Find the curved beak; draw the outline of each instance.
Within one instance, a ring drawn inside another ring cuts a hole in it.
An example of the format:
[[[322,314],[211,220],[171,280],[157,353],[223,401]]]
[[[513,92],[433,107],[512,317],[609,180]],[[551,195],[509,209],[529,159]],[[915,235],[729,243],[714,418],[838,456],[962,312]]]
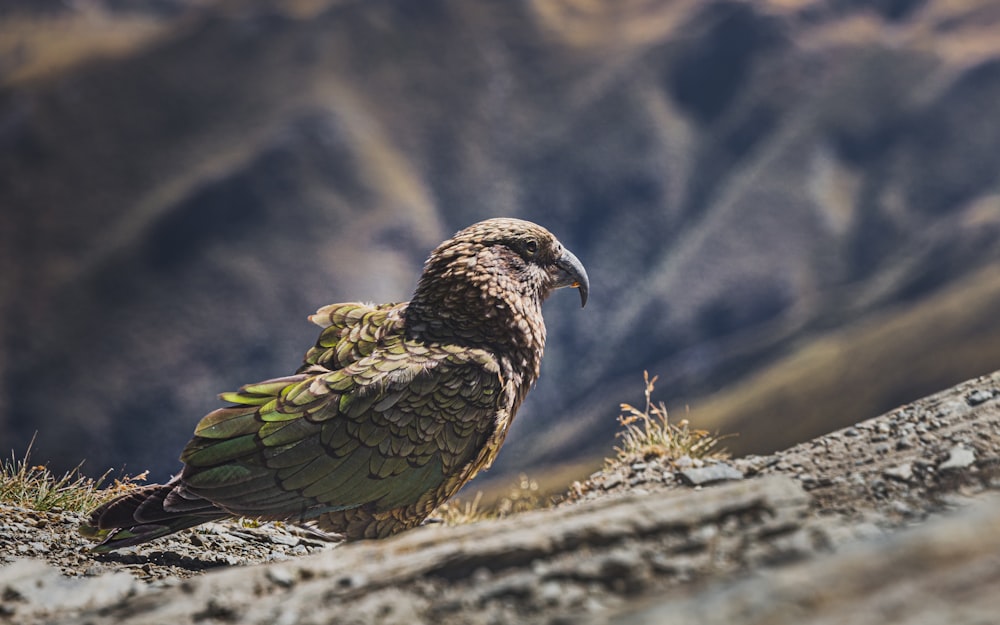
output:
[[[553,275],[553,288],[572,287],[579,289],[582,307],[586,305],[589,291],[589,279],[586,271],[579,259],[569,250],[564,249],[563,254],[556,260]]]

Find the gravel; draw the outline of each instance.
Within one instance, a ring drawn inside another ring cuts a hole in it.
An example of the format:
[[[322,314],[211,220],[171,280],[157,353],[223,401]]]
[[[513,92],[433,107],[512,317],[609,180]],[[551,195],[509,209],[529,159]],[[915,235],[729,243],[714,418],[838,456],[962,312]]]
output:
[[[83,518],[81,514],[65,512],[43,512],[0,504],[0,563],[8,563],[24,557],[39,557],[52,564],[65,575],[77,577],[95,577],[114,570],[127,573],[135,580],[148,583],[173,583],[213,569],[287,560],[296,556],[324,551],[337,545],[291,526],[273,523],[263,523],[256,527],[246,526],[237,521],[207,523],[191,531],[179,533],[137,548],[99,555],[91,553],[92,542],[79,535],[77,529]]]

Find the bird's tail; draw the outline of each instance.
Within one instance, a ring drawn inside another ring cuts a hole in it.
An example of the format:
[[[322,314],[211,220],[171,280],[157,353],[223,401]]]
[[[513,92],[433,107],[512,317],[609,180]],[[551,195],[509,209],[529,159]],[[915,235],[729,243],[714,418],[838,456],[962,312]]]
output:
[[[232,516],[204,499],[188,496],[179,487],[175,480],[165,485],[152,485],[140,488],[104,504],[92,511],[87,522],[81,524],[80,531],[84,536],[103,541],[91,549],[96,553],[105,553],[117,549],[142,543],[213,520]]]

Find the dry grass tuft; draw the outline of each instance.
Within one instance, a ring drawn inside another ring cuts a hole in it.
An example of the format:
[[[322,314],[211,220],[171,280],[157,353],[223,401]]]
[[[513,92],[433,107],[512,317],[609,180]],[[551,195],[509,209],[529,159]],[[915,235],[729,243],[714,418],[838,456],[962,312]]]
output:
[[[521,473],[516,482],[507,493],[499,498],[494,504],[487,506],[483,505],[483,491],[476,492],[471,501],[465,501],[455,498],[439,507],[433,515],[447,525],[460,525],[488,519],[499,519],[526,511],[550,507],[552,503],[551,498],[545,497],[541,494],[538,482]]]
[[[111,477],[112,471],[108,471],[96,479],[87,477],[80,472],[80,465],[60,476],[51,472],[46,465],[32,464],[30,458],[31,448],[30,444],[22,459],[17,459],[14,455],[0,464],[0,502],[26,508],[42,511],[58,509],[75,512],[85,512],[114,497],[139,487],[147,477],[148,471],[133,476]],[[110,485],[104,486],[109,479],[113,480]]]
[[[657,377],[651,377],[644,371],[645,395],[645,407],[641,410],[626,403],[621,404],[621,415],[617,418],[624,429],[616,435],[622,444],[615,447],[616,457],[605,459],[606,468],[621,464],[658,459],[675,460],[684,456],[694,459],[726,459],[730,454],[718,445],[725,437],[703,430],[691,428],[687,419],[671,424],[665,405],[661,402],[654,405],[652,397]],[[561,500],[577,500],[581,494],[583,486],[577,481],[564,496],[547,497],[542,494],[538,482],[522,474],[509,492],[492,505],[483,506],[483,491],[477,492],[470,501],[455,498],[439,507],[432,515],[448,525],[459,525],[490,519],[502,518],[525,511],[551,507]]]
[[[644,371],[645,394],[645,406],[642,410],[623,402],[618,420],[624,429],[615,435],[620,439],[621,445],[614,448],[617,454],[616,459],[608,459],[607,464],[638,462],[658,458],[676,459],[681,457],[723,459],[728,458],[728,451],[717,446],[724,437],[699,429],[692,429],[687,419],[671,424],[665,405],[661,402],[654,404],[651,397],[655,387],[657,376],[650,378],[648,372]]]

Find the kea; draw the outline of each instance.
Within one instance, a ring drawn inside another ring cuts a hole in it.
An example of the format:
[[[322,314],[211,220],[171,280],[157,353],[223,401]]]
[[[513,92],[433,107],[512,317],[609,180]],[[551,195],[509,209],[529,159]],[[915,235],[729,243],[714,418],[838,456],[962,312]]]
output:
[[[589,289],[588,275],[579,260],[546,229],[531,222],[510,218],[496,218],[476,223],[439,245],[429,256],[410,302],[385,304],[344,303],[325,306],[309,319],[324,329],[295,375],[262,381],[219,396],[229,404],[210,413],[196,425],[194,436],[181,453],[182,471],[166,484],[142,487],[98,507],[80,529],[85,535],[102,540],[93,551],[104,552],[141,543],[213,520],[240,516],[299,523],[348,540],[385,537],[421,524],[432,511],[493,462],[528,391],[538,378],[546,335],[541,306],[552,290],[575,286],[585,306]]]

